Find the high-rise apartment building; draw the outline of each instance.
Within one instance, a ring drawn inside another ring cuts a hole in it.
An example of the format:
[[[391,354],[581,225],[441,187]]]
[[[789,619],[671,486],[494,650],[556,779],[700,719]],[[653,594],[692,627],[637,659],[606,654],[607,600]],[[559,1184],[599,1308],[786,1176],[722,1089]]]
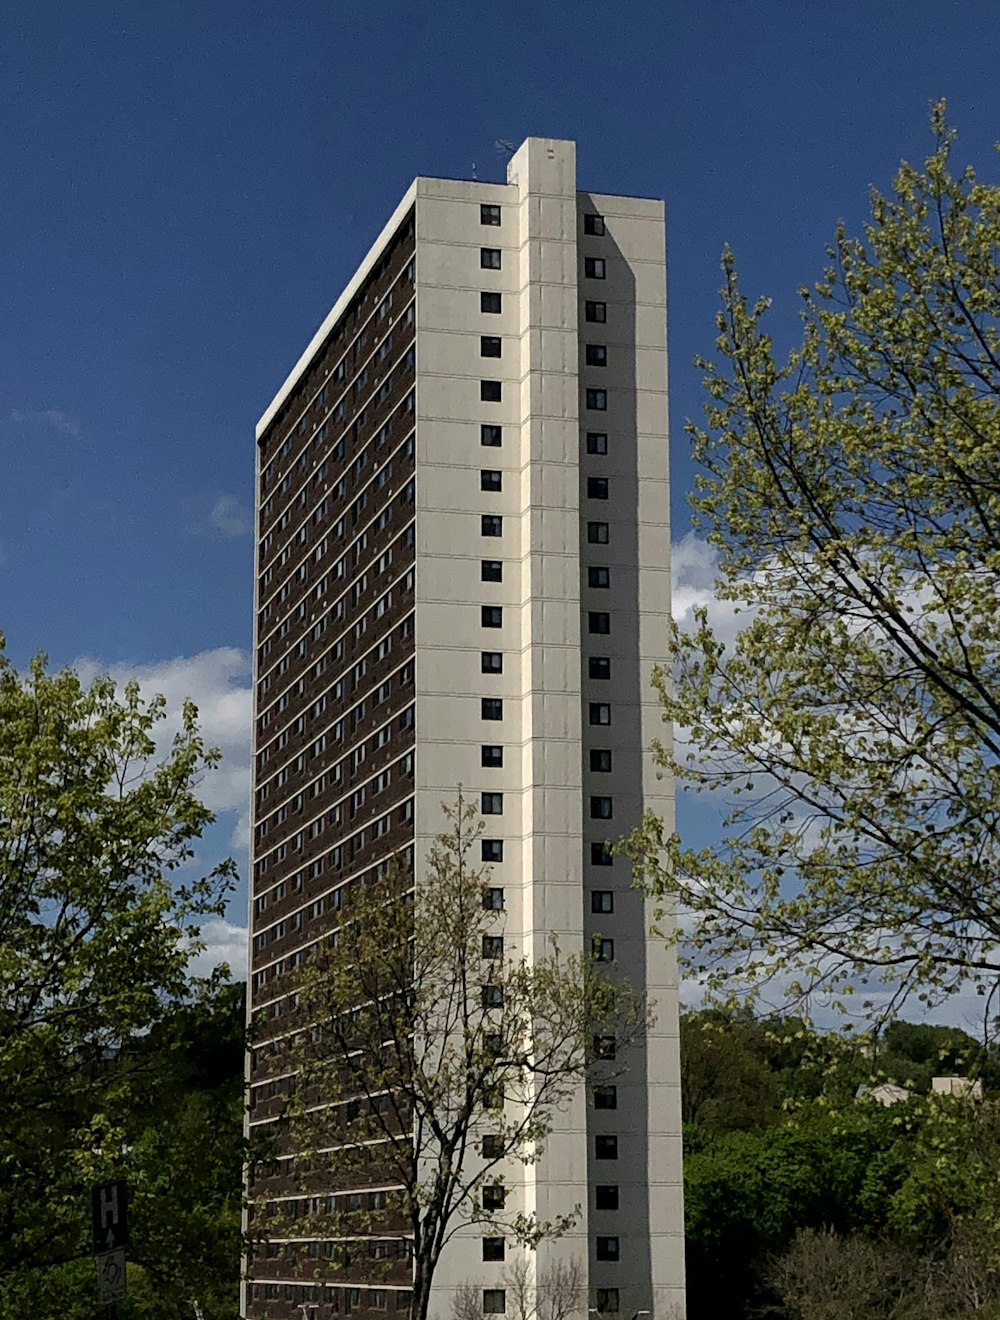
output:
[[[673,957],[650,931],[652,913],[607,845],[651,811],[672,819],[672,784],[657,778],[648,749],[664,732],[649,673],[664,652],[669,586],[664,216],[661,201],[576,191],[574,143],[531,137],[510,160],[506,184],[417,178],[258,424],[258,537],[250,998],[260,1031],[251,1071],[251,1124],[267,1126],[280,1108],[297,966],[337,926],[343,888],[398,850],[412,848],[416,873],[459,783],[480,802],[494,858],[492,894],[519,949],[588,948],[596,934],[619,970],[648,991],[657,1019],[628,1073],[565,1109],[538,1165],[512,1170],[514,1203],[546,1220],[582,1208],[573,1231],[539,1247],[531,1266],[541,1278],[561,1259],[583,1263],[589,1309],[662,1319],[683,1314],[683,1244],[676,982]],[[251,1262],[244,1307],[250,1317],[406,1311],[407,1267],[316,1279],[274,1241]],[[482,1285],[484,1311],[504,1311],[503,1265],[486,1260],[481,1235],[470,1227],[449,1244],[435,1280],[434,1315],[448,1320],[455,1288],[468,1279]],[[303,1195],[278,1161],[253,1192],[283,1208]],[[322,1239],[294,1244],[310,1266],[330,1254]],[[367,1207],[390,1190],[373,1184],[349,1192]]]

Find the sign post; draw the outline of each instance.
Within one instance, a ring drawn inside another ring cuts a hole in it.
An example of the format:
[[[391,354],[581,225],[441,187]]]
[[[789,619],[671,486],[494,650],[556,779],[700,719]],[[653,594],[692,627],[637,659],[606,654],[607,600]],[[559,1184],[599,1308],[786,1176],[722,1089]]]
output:
[[[98,1270],[98,1303],[112,1307],[110,1320],[117,1320],[117,1302],[126,1297],[126,1270],[125,1249],[128,1240],[127,1187],[123,1179],[95,1185],[91,1191],[92,1229],[92,1248]]]

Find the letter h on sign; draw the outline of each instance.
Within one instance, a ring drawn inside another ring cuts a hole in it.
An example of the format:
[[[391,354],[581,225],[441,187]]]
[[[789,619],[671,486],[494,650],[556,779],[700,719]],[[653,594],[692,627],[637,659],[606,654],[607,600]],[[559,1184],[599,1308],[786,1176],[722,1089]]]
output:
[[[94,1254],[101,1254],[125,1247],[128,1239],[127,1210],[127,1188],[124,1180],[118,1180],[92,1186],[92,1230]]]

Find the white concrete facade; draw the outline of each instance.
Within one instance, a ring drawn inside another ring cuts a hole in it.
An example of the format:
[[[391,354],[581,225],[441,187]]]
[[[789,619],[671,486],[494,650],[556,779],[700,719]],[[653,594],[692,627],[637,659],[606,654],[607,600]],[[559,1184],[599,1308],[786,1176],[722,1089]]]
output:
[[[657,779],[648,748],[664,731],[649,678],[662,656],[670,603],[664,215],[661,201],[576,192],[574,143],[530,138],[510,161],[507,185],[420,178],[415,182],[417,319],[416,848],[417,863],[441,825],[440,803],[453,799],[458,782],[477,799],[482,791],[503,793],[503,815],[486,823],[505,844],[494,882],[504,889],[506,938],[521,949],[543,953],[552,934],[569,950],[598,935],[613,938],[617,968],[647,988],[657,1025],[617,1082],[618,1109],[599,1112],[582,1092],[562,1116],[539,1165],[508,1170],[517,1207],[548,1220],[582,1207],[574,1231],[541,1247],[533,1264],[541,1275],[560,1257],[586,1264],[591,1307],[617,1293],[622,1314],[683,1315],[683,1229],[676,979],[673,958],[649,931],[653,915],[631,889],[623,858],[609,868],[592,866],[590,843],[619,837],[650,809],[672,822],[672,784]],[[500,1288],[505,1265],[484,1263],[478,1234],[471,1229],[450,1245],[436,1278],[435,1315],[447,1320],[451,1291],[464,1280]],[[618,1211],[595,1210],[596,1185],[619,1187]],[[596,1158],[597,1136],[618,1137],[618,1161]],[[502,721],[481,719],[482,697],[502,698]],[[593,914],[590,894],[611,890],[614,913]],[[590,819],[593,796],[612,799],[612,820]],[[481,581],[482,559],[502,560],[502,582]],[[611,752],[612,772],[591,772],[590,749]],[[503,767],[483,767],[483,744],[503,746]],[[502,652],[503,673],[482,673],[482,652]],[[503,607],[498,630],[481,625],[482,605]],[[483,423],[503,428],[499,448],[480,444]],[[610,614],[610,634],[591,634],[590,612]],[[610,660],[611,679],[590,679],[589,659]],[[598,1238],[617,1240],[619,1260],[598,1259]],[[481,356],[482,335],[501,338],[500,358]],[[587,366],[587,343],[606,349],[606,366]],[[587,432],[607,435],[606,453],[588,454]],[[610,725],[590,725],[591,702],[608,707]],[[499,402],[481,399],[481,380],[501,382]],[[483,469],[501,472],[500,491],[481,490]],[[481,312],[482,292],[501,294],[500,312]],[[483,514],[502,518],[500,536],[483,536]],[[606,410],[588,409],[587,389],[606,391]],[[499,226],[481,224],[483,204],[500,206]],[[586,214],[604,217],[604,234],[584,234]],[[590,568],[608,570],[609,588],[590,588]],[[500,269],[483,268],[482,248],[500,250]],[[587,257],[605,262],[603,279],[585,275]],[[606,499],[589,495],[591,477],[607,481]],[[605,305],[605,321],[586,320],[589,302]],[[596,544],[587,535],[591,522],[607,527]]]
[[[529,957],[545,953],[554,934],[565,951],[590,948],[595,936],[612,942],[615,966],[647,992],[657,1021],[616,1082],[616,1107],[599,1109],[583,1089],[562,1114],[537,1165],[508,1167],[509,1205],[548,1221],[581,1210],[570,1233],[541,1245],[530,1261],[540,1278],[558,1261],[580,1261],[588,1289],[586,1308],[680,1320],[684,1313],[683,1227],[677,985],[673,956],[651,931],[654,911],[632,888],[625,859],[596,860],[591,847],[621,837],[651,809],[673,827],[673,785],[656,775],[649,746],[669,735],[650,684],[652,667],[663,658],[669,609],[669,514],[664,207],[659,200],[577,192],[574,143],[530,137],[510,160],[506,184],[417,178],[262,418],[257,433],[295,425],[295,400],[334,330],[412,212],[415,225],[415,471],[413,839],[417,872],[459,783],[468,795],[503,794],[503,814],[485,816],[488,836],[504,840],[493,882],[504,891],[504,938]],[[453,1290],[467,1281],[488,1290],[502,1288],[506,1263],[483,1262],[480,1232],[469,1229],[449,1244],[436,1276],[432,1316],[450,1320]],[[617,1188],[617,1209],[598,1204],[597,1189]],[[483,699],[502,700],[502,718],[484,718]],[[502,766],[484,765],[485,746],[502,747]],[[500,426],[499,444],[482,444],[482,426]],[[484,626],[483,607],[501,608],[500,626]],[[502,655],[502,672],[484,671],[486,652]],[[485,560],[502,563],[501,580],[483,576]],[[485,399],[482,382],[500,383],[500,400]],[[500,343],[500,356],[484,355],[483,336]],[[484,223],[483,207],[499,207],[499,223]],[[499,295],[499,310],[483,310],[482,295]],[[270,995],[250,977],[253,1004]]]

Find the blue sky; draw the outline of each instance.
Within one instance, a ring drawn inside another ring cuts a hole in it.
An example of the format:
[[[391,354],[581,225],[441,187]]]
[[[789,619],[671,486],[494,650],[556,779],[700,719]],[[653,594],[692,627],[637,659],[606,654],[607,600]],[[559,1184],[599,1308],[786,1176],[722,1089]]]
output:
[[[735,246],[746,290],[774,296],[773,328],[780,341],[794,332],[795,287],[816,277],[837,217],[861,224],[870,182],[886,188],[899,158],[922,159],[930,149],[927,103],[945,95],[960,135],[959,156],[994,175],[991,145],[999,137],[1000,8],[977,0],[757,0],[660,0],[611,6],[590,1],[350,5],[316,0],[176,0],[170,5],[8,0],[0,65],[4,125],[0,140],[0,627],[18,664],[41,648],[58,664],[82,661],[200,701],[208,732],[227,752],[227,772],[205,791],[222,815],[210,848],[240,847],[246,776],[252,576],[253,424],[415,173],[502,178],[505,160],[493,143],[534,134],[576,138],[580,187],[666,197],[668,206],[671,406],[676,538],[687,531],[685,417],[699,415],[702,396],[692,356],[711,351],[722,245]],[[690,545],[682,559],[691,592],[707,589],[708,560]],[[238,954],[244,892],[217,946]]]

